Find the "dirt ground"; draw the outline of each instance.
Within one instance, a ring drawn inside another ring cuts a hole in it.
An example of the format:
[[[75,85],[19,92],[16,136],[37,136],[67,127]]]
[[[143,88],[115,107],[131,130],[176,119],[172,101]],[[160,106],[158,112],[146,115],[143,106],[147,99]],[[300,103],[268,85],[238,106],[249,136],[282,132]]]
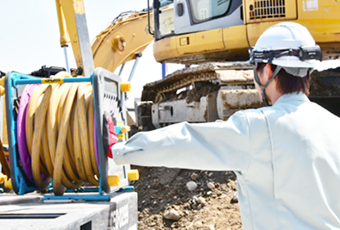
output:
[[[138,230],[145,230],[176,229],[223,230],[231,230],[242,229],[236,189],[237,185],[236,177],[233,172],[222,172],[198,171],[179,169],[145,167],[131,166],[140,170],[140,179],[133,184],[138,194]]]

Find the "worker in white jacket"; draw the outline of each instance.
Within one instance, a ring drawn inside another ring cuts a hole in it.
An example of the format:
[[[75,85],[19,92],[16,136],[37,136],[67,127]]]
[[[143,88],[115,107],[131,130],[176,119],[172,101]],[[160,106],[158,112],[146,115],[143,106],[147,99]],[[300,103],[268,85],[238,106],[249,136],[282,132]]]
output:
[[[126,163],[147,166],[161,166],[205,170],[232,170],[237,174],[239,200],[243,229],[271,230],[276,229],[288,230],[297,229],[340,229],[340,119],[308,99],[310,71],[321,60],[321,51],[306,28],[298,24],[285,22],[268,28],[261,36],[250,53],[250,62],[254,64],[255,84],[262,96],[271,106],[237,112],[226,121],[197,124],[180,123],[149,132],[138,133],[125,143],[118,143],[111,148],[116,164]]]

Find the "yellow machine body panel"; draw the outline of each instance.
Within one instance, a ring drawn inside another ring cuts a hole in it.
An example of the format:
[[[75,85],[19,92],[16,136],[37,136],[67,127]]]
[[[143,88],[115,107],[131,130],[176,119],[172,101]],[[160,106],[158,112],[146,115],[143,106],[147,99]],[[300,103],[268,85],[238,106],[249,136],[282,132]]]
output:
[[[248,54],[247,50],[249,46],[248,45],[246,30],[246,26],[234,26],[236,27],[231,27],[206,31],[171,37],[162,39],[154,43],[154,57],[159,62],[180,62],[185,64],[206,62],[208,56],[210,61],[217,61],[228,57],[231,59],[237,59],[240,57],[247,56]],[[196,55],[194,58],[191,56]]]
[[[223,41],[223,34],[222,29],[215,29],[215,30],[200,32],[188,35],[182,36],[179,37],[177,45],[177,49],[179,54],[182,55],[190,54],[194,52],[213,52],[216,50],[221,50],[225,49],[225,47]]]

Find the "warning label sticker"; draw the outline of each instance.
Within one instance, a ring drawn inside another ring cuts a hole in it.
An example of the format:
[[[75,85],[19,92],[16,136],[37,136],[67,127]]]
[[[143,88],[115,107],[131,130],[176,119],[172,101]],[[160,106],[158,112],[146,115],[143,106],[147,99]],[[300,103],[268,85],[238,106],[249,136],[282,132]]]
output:
[[[317,11],[318,9],[318,0],[304,0],[302,1],[303,7],[303,11]],[[340,1],[340,0],[336,0],[339,1]]]

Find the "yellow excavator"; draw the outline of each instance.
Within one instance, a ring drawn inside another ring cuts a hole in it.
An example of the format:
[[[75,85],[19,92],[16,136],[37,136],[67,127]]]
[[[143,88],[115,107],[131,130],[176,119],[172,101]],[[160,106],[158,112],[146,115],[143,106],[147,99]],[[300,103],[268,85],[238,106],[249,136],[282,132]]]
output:
[[[98,36],[92,47],[95,66],[101,66],[113,72],[120,65],[131,59],[138,58],[138,54],[154,39],[153,51],[156,61],[163,63],[178,63],[185,64],[186,68],[176,71],[162,79],[145,85],[141,97],[142,102],[138,110],[139,114],[136,124],[142,124],[144,131],[183,121],[194,122],[205,122],[220,119],[226,120],[232,113],[245,108],[255,108],[262,105],[254,88],[252,66],[245,63],[249,56],[248,51],[249,47],[254,46],[258,38],[266,28],[283,21],[290,21],[299,23],[307,27],[322,50],[323,60],[334,60],[339,59],[340,51],[340,1],[336,0],[329,1],[311,0],[294,1],[272,0],[182,0],[175,1],[164,0],[154,0],[152,10],[121,15],[106,29]],[[326,69],[320,67],[320,72],[314,70],[310,99],[322,105],[334,113],[340,116],[339,102],[340,92],[339,69]]]

